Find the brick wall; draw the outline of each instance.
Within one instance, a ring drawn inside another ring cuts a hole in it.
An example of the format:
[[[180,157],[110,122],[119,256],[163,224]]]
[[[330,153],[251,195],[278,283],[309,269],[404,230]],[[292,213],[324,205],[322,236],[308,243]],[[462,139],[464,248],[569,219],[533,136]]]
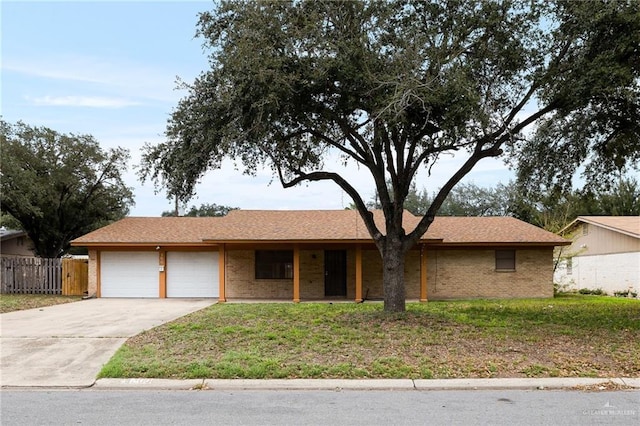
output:
[[[458,250],[427,250],[427,295],[429,300],[469,298],[532,297],[553,297],[552,277],[553,261],[551,249],[528,249],[516,250],[516,270],[512,272],[499,272],[495,270],[495,250],[462,249]],[[226,293],[228,298],[293,299],[293,280],[255,280],[254,261],[254,250],[231,250],[227,252]],[[300,250],[300,296],[302,300],[324,299],[324,250]],[[382,278],[382,262],[378,250],[363,250],[363,296],[370,300],[383,299]],[[420,295],[420,250],[412,250],[407,255],[405,266],[406,295],[408,299],[418,299]],[[347,299],[355,299],[355,250],[347,250]]]
[[[89,249],[88,252],[89,259],[88,268],[88,296],[97,296],[97,252],[94,248],[93,250]]]
[[[468,249],[452,250],[427,250],[427,295],[429,300],[464,298],[538,297],[553,297],[552,275],[553,267],[552,249],[516,249],[516,270],[512,272],[495,272],[495,250]],[[266,299],[293,299],[293,280],[255,280],[255,250],[228,250],[226,260],[226,294],[227,298]],[[300,250],[300,295],[303,300],[324,299],[324,250]],[[370,300],[382,298],[382,263],[378,250],[363,250],[363,296]],[[407,299],[418,299],[420,295],[420,250],[412,250],[407,255],[405,266],[405,277]],[[355,300],[355,249],[347,250],[347,300]],[[89,250],[88,295],[97,294],[97,250]]]
[[[293,279],[278,280],[270,279],[255,279],[255,250],[228,250],[226,260],[226,297],[232,298],[281,299],[293,299]],[[300,298],[305,299],[319,299],[324,297],[324,250],[300,250]]]
[[[363,296],[369,299],[382,299],[384,295],[382,285],[382,260],[380,254],[377,250],[368,250],[363,252]],[[407,255],[405,262],[405,281],[406,297],[410,299],[415,299],[419,298],[420,290],[420,250],[411,250]],[[353,279],[355,282],[355,274]]]
[[[495,270],[495,250],[431,250],[427,252],[428,258],[427,291],[429,300],[465,298],[502,298],[535,297],[553,297],[552,275],[553,271],[553,262],[552,251],[549,247],[545,249],[528,249],[516,250],[516,270],[512,272],[500,272]]]
[[[324,250],[300,250],[300,295],[301,299],[322,299],[324,296]],[[290,286],[293,286],[292,281]]]

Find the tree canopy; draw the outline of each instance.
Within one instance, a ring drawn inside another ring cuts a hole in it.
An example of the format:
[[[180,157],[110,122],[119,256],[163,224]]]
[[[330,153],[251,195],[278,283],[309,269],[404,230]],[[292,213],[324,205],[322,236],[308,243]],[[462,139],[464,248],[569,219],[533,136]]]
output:
[[[520,219],[553,232],[558,232],[580,215],[605,216],[640,216],[640,185],[634,177],[621,177],[617,183],[610,188],[585,188],[577,190],[564,191],[557,188],[541,192],[537,191],[531,192],[522,189],[518,184],[511,186],[512,189],[508,195],[509,203],[509,214]]]
[[[438,216],[502,216],[511,214],[510,206],[513,198],[514,185],[511,181],[507,186],[500,183],[493,188],[489,187],[481,187],[471,182],[469,183],[460,183],[451,190],[438,211]],[[437,194],[437,190],[430,194],[425,188],[418,190],[414,182],[410,188],[404,203],[404,208],[413,214],[419,216],[424,215]],[[377,194],[366,204],[369,209],[380,209],[381,205]],[[355,205],[351,204],[350,208],[355,209]]]
[[[499,183],[492,187],[484,187],[471,183],[461,183],[454,187],[445,200],[438,212],[438,216],[512,216],[540,227],[552,232],[557,232],[563,228],[580,215],[595,216],[640,216],[640,184],[634,176],[621,176],[617,183],[609,188],[596,187],[567,190],[555,190],[528,192],[522,189],[522,183],[510,181],[506,184]],[[413,184],[405,201],[405,209],[416,215],[423,215],[437,191],[430,194],[425,189],[419,190]],[[376,196],[367,203],[368,208],[376,209],[380,208],[378,197]]]
[[[221,205],[218,205],[214,203],[204,203],[197,207],[193,204],[190,209],[183,216],[190,217],[219,217],[226,216],[230,211],[239,209],[237,207],[233,207]],[[176,214],[175,210],[171,210],[162,212],[161,217],[168,217],[175,216]]]
[[[126,215],[133,202],[132,190],[123,183],[122,174],[126,169],[128,151],[121,148],[104,151],[91,135],[62,134],[45,127],[32,127],[20,122],[14,125],[0,120],[1,164],[1,209],[17,220],[33,242],[37,254],[42,257],[59,257],[67,251],[71,240]]]
[[[597,180],[607,176],[596,173],[635,165],[639,155],[640,12],[636,1],[536,1],[526,0],[472,1],[465,0],[431,1],[392,0],[383,2],[345,1],[248,2],[231,0],[218,3],[213,11],[200,14],[197,31],[209,50],[210,68],[185,87],[188,91],[168,120],[165,143],[145,148],[141,177],[154,179],[185,201],[193,195],[195,185],[206,170],[218,168],[224,158],[231,157],[249,174],[264,166],[270,167],[286,188],[303,182],[329,180],[340,186],[352,199],[382,256],[385,311],[405,310],[404,255],[427,230],[450,191],[481,159],[509,154],[531,178],[557,183],[586,162],[587,178]],[[431,201],[417,228],[404,230],[401,211],[419,170],[431,170],[448,153],[465,156],[465,162],[453,173]],[[379,230],[361,195],[335,165],[326,163],[329,153],[338,153],[344,164],[355,164],[371,174],[386,221]]]

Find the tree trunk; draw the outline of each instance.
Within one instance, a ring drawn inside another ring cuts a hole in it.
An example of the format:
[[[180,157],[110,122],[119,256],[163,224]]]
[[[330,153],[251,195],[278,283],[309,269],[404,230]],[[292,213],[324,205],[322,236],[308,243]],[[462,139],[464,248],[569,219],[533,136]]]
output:
[[[405,304],[406,298],[404,274],[405,256],[400,243],[392,244],[387,245],[382,256],[383,274],[384,311],[388,312],[404,312],[406,309]]]

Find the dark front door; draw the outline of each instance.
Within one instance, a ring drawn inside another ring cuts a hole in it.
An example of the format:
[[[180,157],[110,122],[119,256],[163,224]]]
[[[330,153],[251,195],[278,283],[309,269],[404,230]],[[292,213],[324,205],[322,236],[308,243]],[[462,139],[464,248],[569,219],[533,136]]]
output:
[[[325,296],[346,296],[347,266],[345,250],[327,250],[325,253]]]

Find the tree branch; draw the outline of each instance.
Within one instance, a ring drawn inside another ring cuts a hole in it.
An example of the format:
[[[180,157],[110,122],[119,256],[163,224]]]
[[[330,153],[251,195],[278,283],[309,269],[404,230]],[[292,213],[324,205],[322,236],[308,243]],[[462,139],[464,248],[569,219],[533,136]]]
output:
[[[377,245],[383,244],[385,237],[376,226],[372,212],[368,210],[360,195],[355,188],[340,175],[332,172],[318,171],[309,173],[305,173],[301,171],[295,171],[299,175],[290,181],[286,181],[279,164],[275,164],[279,179],[284,188],[290,188],[304,181],[315,181],[330,180],[334,182],[344,190],[353,200],[356,207],[362,218],[369,233]]]
[[[320,132],[313,129],[308,128],[304,131],[316,137],[321,139],[331,146],[339,150],[345,154],[351,157],[358,162],[362,164],[366,164],[366,160],[362,156],[346,147]]]

